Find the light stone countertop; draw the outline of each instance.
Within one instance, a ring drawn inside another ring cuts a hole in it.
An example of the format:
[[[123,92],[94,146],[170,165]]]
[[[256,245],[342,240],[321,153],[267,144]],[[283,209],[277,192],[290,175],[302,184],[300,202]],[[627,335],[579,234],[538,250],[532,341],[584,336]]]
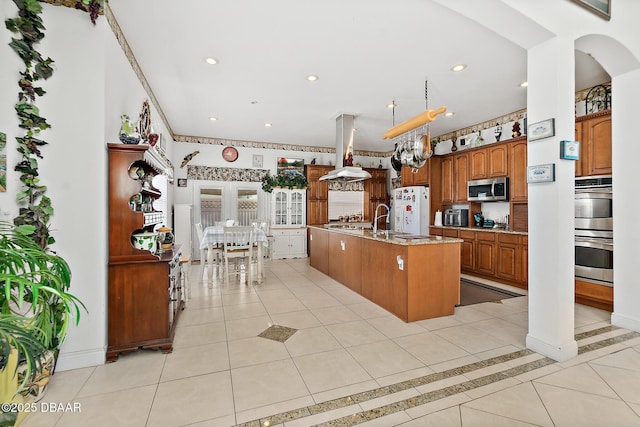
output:
[[[502,233],[506,234],[510,234],[523,235],[527,236],[529,232],[522,232],[518,231],[508,230],[497,228],[470,227],[448,226],[429,226],[431,227],[441,229],[464,230],[484,232]]]
[[[310,229],[316,229],[336,233],[361,237],[364,239],[378,241],[386,243],[407,246],[433,244],[442,244],[461,243],[465,241],[461,239],[430,235],[414,235],[407,233],[396,232],[383,230],[379,231],[377,235],[374,235],[372,230],[368,229],[328,229],[321,226],[309,226]]]

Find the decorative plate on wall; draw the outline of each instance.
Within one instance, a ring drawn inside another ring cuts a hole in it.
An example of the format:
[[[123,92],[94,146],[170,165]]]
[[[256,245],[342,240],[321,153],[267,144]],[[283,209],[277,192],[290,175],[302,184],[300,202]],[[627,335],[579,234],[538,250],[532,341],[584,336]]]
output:
[[[225,160],[229,162],[233,162],[237,160],[238,156],[238,152],[236,148],[234,147],[225,147],[222,152],[222,155]]]

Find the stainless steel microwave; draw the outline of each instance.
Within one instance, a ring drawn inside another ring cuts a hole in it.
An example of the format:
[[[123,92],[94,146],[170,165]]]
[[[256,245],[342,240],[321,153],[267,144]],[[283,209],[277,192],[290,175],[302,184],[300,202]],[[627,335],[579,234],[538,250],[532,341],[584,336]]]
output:
[[[467,201],[474,201],[487,202],[494,201],[508,201],[508,178],[504,177],[497,177],[488,179],[468,181],[467,190]]]

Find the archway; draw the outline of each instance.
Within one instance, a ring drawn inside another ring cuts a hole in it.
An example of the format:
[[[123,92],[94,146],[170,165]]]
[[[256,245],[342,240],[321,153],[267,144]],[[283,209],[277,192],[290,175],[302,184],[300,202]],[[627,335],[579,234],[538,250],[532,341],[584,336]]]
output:
[[[611,318],[612,324],[640,332],[640,290],[637,284],[637,274],[636,263],[637,243],[640,238],[640,227],[635,210],[637,187],[633,185],[640,155],[640,147],[637,141],[637,122],[640,109],[640,62],[626,46],[611,37],[599,34],[589,34],[574,40],[576,49],[588,54],[598,61],[611,76],[612,88],[612,156],[614,245],[614,311]]]

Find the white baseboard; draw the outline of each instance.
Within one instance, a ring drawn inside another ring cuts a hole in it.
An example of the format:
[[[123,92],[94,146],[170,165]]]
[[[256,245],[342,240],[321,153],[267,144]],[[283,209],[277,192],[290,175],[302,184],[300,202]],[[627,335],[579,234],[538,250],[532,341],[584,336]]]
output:
[[[615,312],[611,314],[611,324],[620,327],[634,331],[640,332],[640,319],[634,318],[619,314]]]
[[[576,341],[574,340],[560,347],[541,340],[527,333],[526,340],[526,344],[527,348],[548,357],[560,362],[565,361],[577,356],[578,352],[578,346]]]
[[[56,371],[63,371],[95,366],[104,364],[106,360],[106,348],[95,349],[73,352],[61,352],[56,363]]]

